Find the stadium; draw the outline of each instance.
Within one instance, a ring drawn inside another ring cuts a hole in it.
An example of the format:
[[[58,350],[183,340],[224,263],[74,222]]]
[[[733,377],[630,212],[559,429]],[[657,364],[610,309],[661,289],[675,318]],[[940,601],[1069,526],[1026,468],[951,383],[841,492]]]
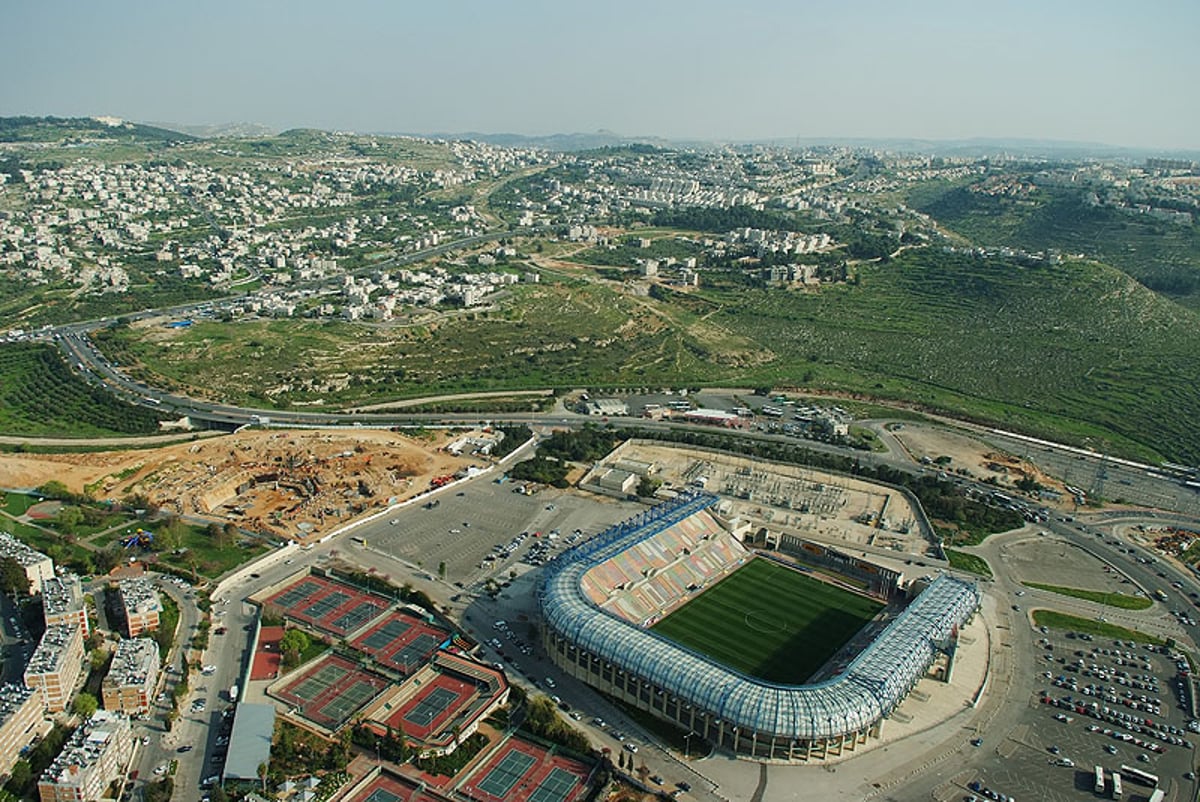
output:
[[[757,585],[715,603],[711,627],[690,638],[686,623],[666,637],[675,615],[711,598],[705,590],[722,590],[721,581],[768,559],[749,552],[707,510],[719,500],[712,494],[691,491],[613,527],[566,552],[548,565],[538,588],[544,647],[557,665],[567,673],[609,695],[677,725],[736,755],[757,760],[818,761],[846,754],[880,734],[882,724],[942,653],[952,654],[958,630],[979,607],[980,595],[976,585],[944,575],[934,580],[908,606],[883,625],[868,644],[841,665],[833,656],[872,619],[869,607],[858,617],[836,618],[838,599],[823,609],[789,612],[776,610],[775,596]],[[796,659],[808,650],[829,650],[832,665],[822,658],[824,680],[781,680],[753,665],[735,666],[706,647],[719,648],[727,630],[735,652],[762,656],[778,668],[780,653]]]

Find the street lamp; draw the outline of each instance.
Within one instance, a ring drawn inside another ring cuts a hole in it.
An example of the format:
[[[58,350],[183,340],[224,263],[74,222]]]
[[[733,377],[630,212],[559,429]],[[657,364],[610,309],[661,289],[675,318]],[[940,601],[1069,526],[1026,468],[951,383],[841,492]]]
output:
[[[698,734],[693,731],[689,731],[685,736],[685,759],[688,759],[690,756],[690,738]]]

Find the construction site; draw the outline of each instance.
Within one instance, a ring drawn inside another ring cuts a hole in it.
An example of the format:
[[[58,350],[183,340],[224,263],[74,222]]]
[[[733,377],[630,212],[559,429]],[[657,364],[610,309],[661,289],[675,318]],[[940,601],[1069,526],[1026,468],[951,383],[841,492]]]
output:
[[[479,456],[454,455],[446,446],[461,442],[464,432],[430,432],[419,440],[388,430],[352,429],[246,431],[221,437],[153,449],[75,454],[0,454],[0,487],[33,488],[55,479],[76,493],[89,493],[98,499],[123,499],[137,495],[169,512],[222,523],[231,522],[244,529],[301,541],[311,540],[357,516],[419,494],[449,481],[452,476],[486,464]],[[470,437],[480,442],[496,435],[485,431],[469,431]]]

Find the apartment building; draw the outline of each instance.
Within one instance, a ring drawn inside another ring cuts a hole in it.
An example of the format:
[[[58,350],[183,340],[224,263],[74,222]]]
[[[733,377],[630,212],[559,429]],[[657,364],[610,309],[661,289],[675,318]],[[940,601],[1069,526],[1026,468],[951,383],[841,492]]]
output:
[[[116,648],[109,671],[102,683],[101,689],[103,706],[105,710],[120,711],[130,716],[147,713],[150,709],[158,676],[160,658],[158,644],[150,638],[135,638],[121,641]]]
[[[43,581],[42,588],[44,616],[46,625],[75,625],[81,629],[85,638],[91,633],[80,578],[73,573],[64,573],[60,576],[54,576]]]
[[[129,719],[120,712],[100,710],[75,731],[58,756],[43,774],[38,784],[40,802],[88,802],[101,799],[111,783],[123,774],[131,758],[133,742]]]
[[[141,577],[120,580],[118,588],[122,609],[125,619],[128,638],[135,638],[142,634],[157,629],[162,608],[157,592],[150,580]]]
[[[5,684],[0,687],[0,782],[5,781],[11,774],[12,769],[24,748],[48,732],[53,724],[44,716],[44,705],[40,694],[33,689],[17,684]]]
[[[40,593],[44,581],[54,577],[54,565],[51,558],[33,549],[7,532],[0,532],[0,557],[11,557],[24,569],[30,582],[29,591],[31,595]]]
[[[47,710],[51,712],[62,712],[67,706],[82,668],[84,653],[83,634],[79,627],[71,625],[54,625],[47,628],[24,673],[25,685],[40,690]]]

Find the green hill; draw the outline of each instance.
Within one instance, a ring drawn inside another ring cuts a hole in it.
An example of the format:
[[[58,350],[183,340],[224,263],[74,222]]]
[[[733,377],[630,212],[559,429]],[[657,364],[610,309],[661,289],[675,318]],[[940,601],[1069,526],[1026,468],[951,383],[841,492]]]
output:
[[[56,142],[73,137],[98,138],[116,141],[147,141],[170,142],[190,141],[196,139],[191,135],[158,127],[123,121],[111,124],[90,117],[76,118],[39,117],[20,116],[16,117],[0,117],[0,142]]]
[[[930,250],[910,251],[891,263],[862,266],[858,283],[808,295],[749,289],[702,292],[722,310],[716,321],[776,354],[766,378],[776,382],[848,390],[919,403],[1019,430],[1065,438],[1101,449],[1153,458],[1155,454],[1190,463],[1200,461],[1200,436],[1191,422],[1200,414],[1200,394],[1194,389],[1200,367],[1200,316],[1149,291],[1118,270],[1096,263],[1071,261],[1059,266],[1030,266],[1003,259],[985,259]]]
[[[1195,224],[1186,226],[1128,213],[1111,207],[1088,204],[1085,200],[1086,188],[1068,188],[1040,185],[1029,197],[1014,198],[971,191],[968,186],[935,184],[920,186],[908,194],[910,204],[977,245],[1015,247],[1033,251],[1057,249],[1065,253],[1081,253],[1124,270],[1146,286],[1194,308],[1200,308],[1200,235]]]

